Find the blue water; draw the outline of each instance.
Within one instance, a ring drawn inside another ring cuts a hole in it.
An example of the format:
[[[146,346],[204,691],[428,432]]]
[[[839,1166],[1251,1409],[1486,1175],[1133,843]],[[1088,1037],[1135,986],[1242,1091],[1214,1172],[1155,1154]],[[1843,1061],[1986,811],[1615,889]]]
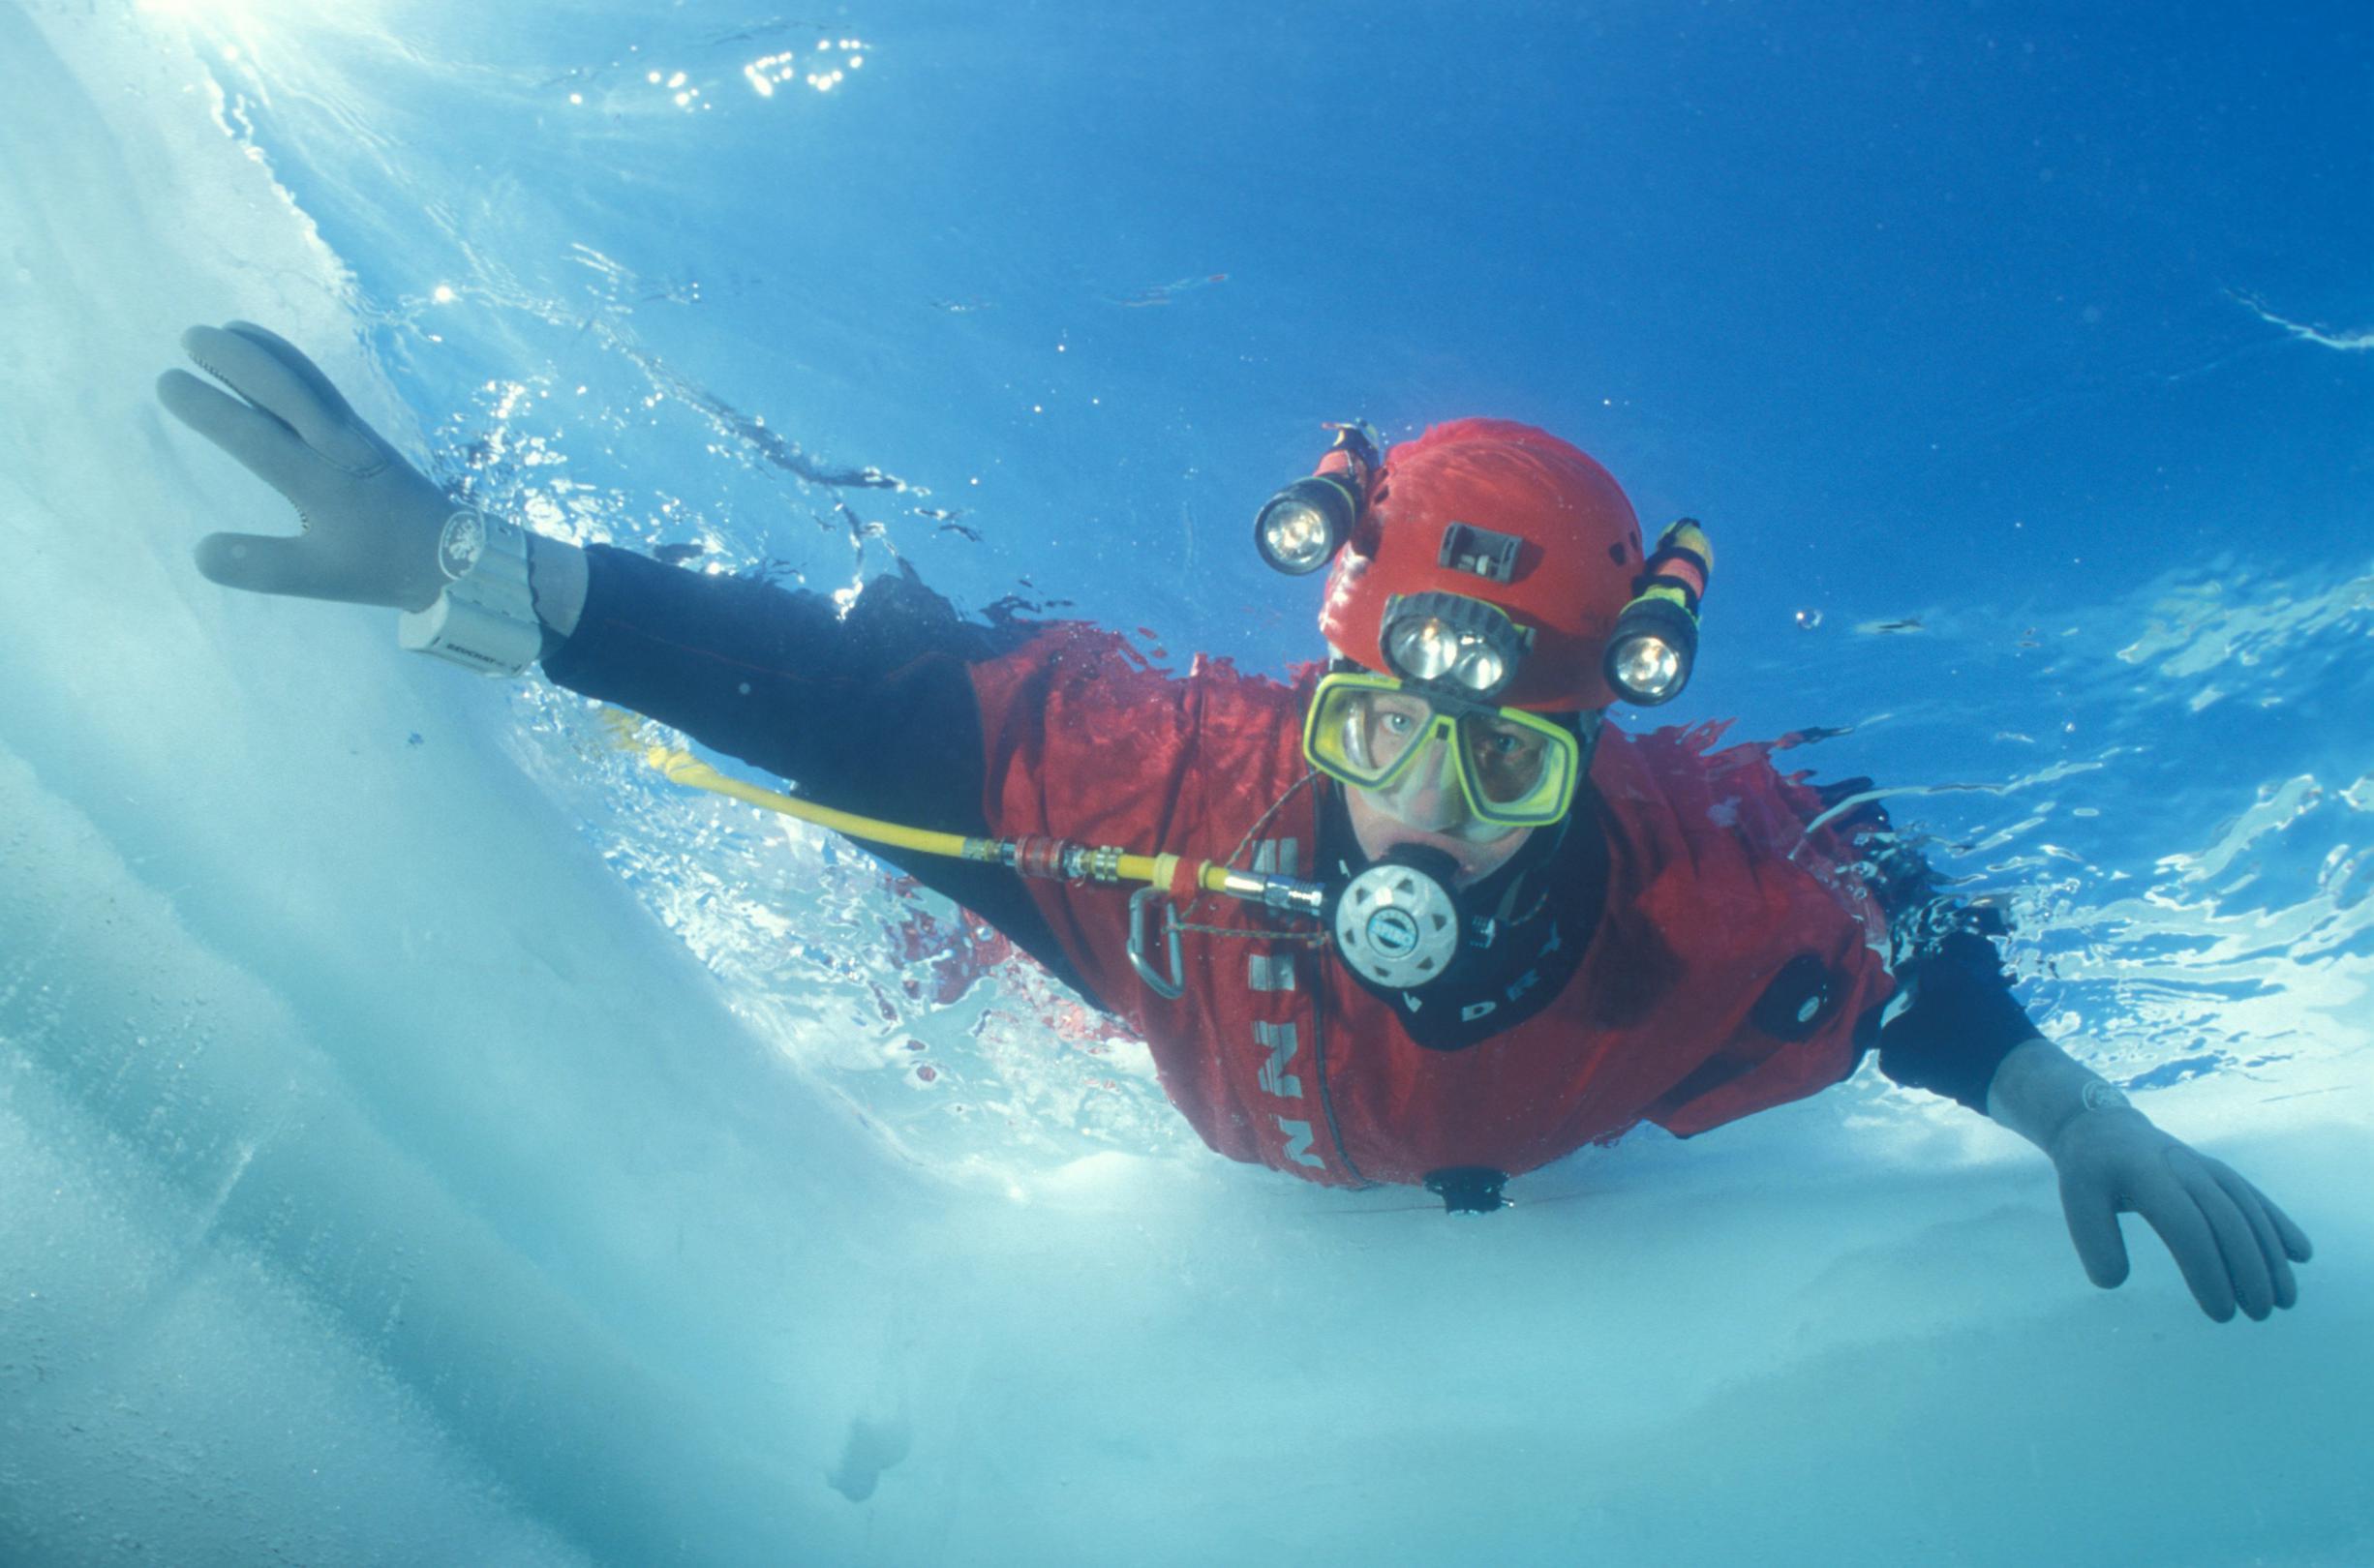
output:
[[[840,7],[826,24],[731,9],[191,0],[120,8],[0,3],[0,333],[17,363],[0,423],[0,1562],[1176,1562],[2343,1563],[2374,1559],[2374,1271],[2368,1271],[2374,891],[2374,28],[2363,10],[1758,7]],[[2096,1293],[2070,1255],[2045,1165],[2005,1132],[1874,1077],[1686,1145],[1649,1135],[1533,1177],[1530,1203],[1476,1227],[1222,1165],[1166,1107],[1143,1055],[1014,962],[948,1000],[896,946],[903,926],[955,920],[835,840],[673,791],[607,752],[575,698],[399,661],[381,617],[222,593],[187,565],[200,532],[280,524],[254,483],[155,414],[146,388],[186,323],[248,316],[297,338],[433,472],[556,535],[660,547],[835,592],[903,560],[972,610],[1013,598],[1267,670],[1311,656],[1318,586],[1269,575],[1248,549],[1252,509],[1351,416],[1401,435],[1468,412],[1537,421],[1599,456],[1650,523],[1699,516],[1720,551],[1699,677],[1666,720],[1834,733],[1790,754],[1825,777],[1870,775],[1942,868],[2013,917],[2008,953],[2039,1023],[2174,1130],[2259,1178],[2319,1240],[2298,1309],[2266,1324],[2208,1325],[2138,1226],[2134,1282]]]

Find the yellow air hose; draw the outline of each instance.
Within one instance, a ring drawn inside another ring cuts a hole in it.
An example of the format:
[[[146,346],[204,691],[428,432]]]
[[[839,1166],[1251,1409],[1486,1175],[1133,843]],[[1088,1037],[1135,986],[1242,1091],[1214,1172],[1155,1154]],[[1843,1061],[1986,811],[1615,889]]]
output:
[[[1023,874],[1146,885],[1164,890],[1172,887],[1182,859],[1175,855],[1151,856],[1044,839],[1005,840],[981,838],[893,824],[811,803],[726,776],[684,750],[648,742],[641,736],[642,719],[623,709],[605,707],[599,714],[622,749],[631,752],[674,783],[716,794],[868,842],[932,855],[1011,866]],[[1196,885],[1203,890],[1283,908],[1306,908],[1285,879],[1236,871],[1205,860],[1196,867]],[[1316,913],[1316,889],[1307,896],[1307,913]]]

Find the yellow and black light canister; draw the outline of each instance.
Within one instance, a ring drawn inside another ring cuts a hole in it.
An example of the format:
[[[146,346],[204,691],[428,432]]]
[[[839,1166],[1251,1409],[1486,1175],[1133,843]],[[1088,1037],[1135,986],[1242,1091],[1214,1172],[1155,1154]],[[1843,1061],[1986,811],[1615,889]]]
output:
[[[1380,463],[1378,439],[1373,430],[1362,421],[1335,425],[1336,440],[1316,473],[1291,483],[1273,495],[1257,515],[1255,531],[1257,550],[1271,568],[1293,575],[1305,575],[1328,563],[1352,533]]]
[[[1684,518],[1665,528],[1635,584],[1635,594],[1617,618],[1603,659],[1606,682],[1625,700],[1639,706],[1656,706],[1677,697],[1688,683],[1696,652],[1699,605],[1712,571],[1713,546],[1696,520]]]

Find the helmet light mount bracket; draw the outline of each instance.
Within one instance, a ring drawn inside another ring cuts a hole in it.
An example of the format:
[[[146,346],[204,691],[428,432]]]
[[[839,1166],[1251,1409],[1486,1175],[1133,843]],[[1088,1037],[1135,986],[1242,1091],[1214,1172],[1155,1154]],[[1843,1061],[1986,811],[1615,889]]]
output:
[[[1460,571],[1496,583],[1512,582],[1522,545],[1521,538],[1454,520],[1445,528],[1437,564],[1447,569]]]
[[[1341,452],[1354,486],[1364,501],[1382,468],[1383,437],[1373,425],[1364,420],[1326,422],[1324,427],[1335,433],[1328,455]],[[1325,466],[1328,457],[1323,455],[1322,466]]]

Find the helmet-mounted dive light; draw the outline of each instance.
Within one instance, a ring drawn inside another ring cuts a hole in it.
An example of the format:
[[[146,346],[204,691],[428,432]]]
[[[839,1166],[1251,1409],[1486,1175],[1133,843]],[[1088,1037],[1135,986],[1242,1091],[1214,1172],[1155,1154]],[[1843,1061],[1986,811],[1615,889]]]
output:
[[[1349,538],[1364,505],[1369,484],[1380,464],[1375,433],[1363,423],[1335,424],[1336,439],[1319,473],[1294,481],[1274,494],[1257,515],[1255,534],[1258,551],[1271,568],[1293,575],[1304,575],[1326,564]],[[1330,461],[1338,451],[1344,455],[1340,465]]]
[[[1639,706],[1657,706],[1677,697],[1689,680],[1697,645],[1699,604],[1711,572],[1713,549],[1697,521],[1685,518],[1665,528],[1635,585],[1635,594],[1617,618],[1606,648],[1603,672],[1608,684],[1625,700]]]
[[[1515,677],[1534,637],[1532,629],[1518,624],[1495,604],[1440,590],[1389,597],[1383,617],[1380,641],[1388,669],[1398,678],[1421,689],[1490,707]]]

